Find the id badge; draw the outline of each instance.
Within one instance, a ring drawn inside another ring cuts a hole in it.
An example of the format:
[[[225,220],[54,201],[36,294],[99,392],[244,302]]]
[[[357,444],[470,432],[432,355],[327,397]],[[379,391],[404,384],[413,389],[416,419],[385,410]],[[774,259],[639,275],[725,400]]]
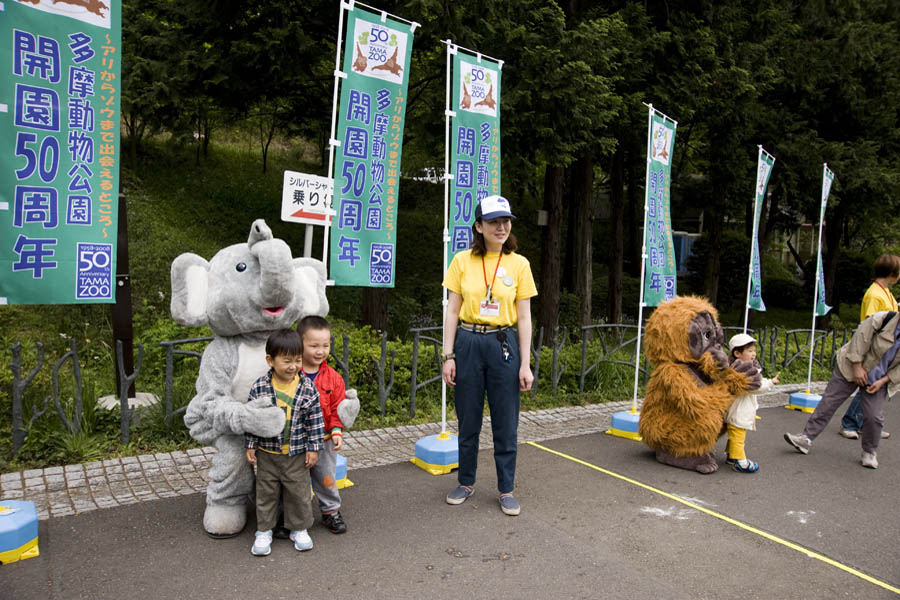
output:
[[[485,299],[480,302],[480,316],[490,316],[495,317],[500,315],[500,301],[496,299],[492,300]]]

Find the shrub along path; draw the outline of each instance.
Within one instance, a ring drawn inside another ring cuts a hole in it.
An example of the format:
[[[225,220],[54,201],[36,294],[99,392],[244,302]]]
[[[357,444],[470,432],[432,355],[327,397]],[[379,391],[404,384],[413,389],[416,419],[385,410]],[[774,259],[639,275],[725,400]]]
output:
[[[40,519],[65,516],[111,507],[205,492],[210,456],[216,452],[212,446],[187,450],[119,458],[74,465],[52,467],[0,474],[0,498],[35,501]],[[422,437],[441,432],[439,423],[359,431],[348,431],[345,435],[345,449],[341,452],[348,459],[348,476],[352,482],[354,470],[408,461],[413,456],[415,442]],[[611,415],[616,412],[630,409],[630,401],[522,412],[520,416],[519,442],[537,442],[604,431],[609,427]],[[759,398],[761,408],[786,405],[789,392],[797,391],[797,384],[784,384]],[[490,417],[485,417],[480,448],[492,448]],[[452,432],[457,432],[457,422],[450,421],[447,428]],[[823,383],[813,383],[813,391],[822,392]]]

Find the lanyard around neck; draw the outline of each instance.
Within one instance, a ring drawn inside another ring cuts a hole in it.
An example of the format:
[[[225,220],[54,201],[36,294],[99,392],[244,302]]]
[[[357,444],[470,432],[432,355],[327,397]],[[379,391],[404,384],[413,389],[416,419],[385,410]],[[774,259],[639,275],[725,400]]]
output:
[[[489,300],[493,300],[492,293],[492,289],[502,257],[502,251],[498,254],[498,259],[492,279],[490,284],[488,284],[486,274],[486,270],[485,265],[484,256],[482,256],[482,265],[483,269],[484,281],[486,287],[487,293],[487,297]]]

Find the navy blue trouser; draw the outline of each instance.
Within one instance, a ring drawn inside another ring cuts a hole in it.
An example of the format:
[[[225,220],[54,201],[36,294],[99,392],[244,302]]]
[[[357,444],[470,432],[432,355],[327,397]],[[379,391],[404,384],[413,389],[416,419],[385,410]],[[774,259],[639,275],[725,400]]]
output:
[[[847,430],[859,432],[862,428],[862,420],[863,422],[861,403],[861,392],[858,392],[852,400],[845,414],[842,418],[842,428]]]
[[[484,398],[486,392],[490,411],[498,485],[499,493],[511,493],[514,488],[517,448],[517,431],[520,401],[519,379],[520,355],[517,334],[512,328],[505,331],[509,355],[506,361],[496,333],[478,333],[458,328],[454,349],[456,357],[456,374],[454,399],[459,426],[459,463],[458,480],[461,485],[474,486],[476,477],[479,437],[482,429]]]

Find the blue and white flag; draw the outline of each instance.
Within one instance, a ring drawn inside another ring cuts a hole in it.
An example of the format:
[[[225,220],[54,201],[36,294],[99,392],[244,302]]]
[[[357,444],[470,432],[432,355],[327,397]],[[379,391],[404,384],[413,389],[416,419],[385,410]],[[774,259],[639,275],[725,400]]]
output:
[[[767,186],[775,160],[775,157],[768,153],[759,145],[755,200],[754,222],[752,236],[751,269],[750,278],[751,282],[747,307],[760,311],[766,310],[761,294],[761,274],[758,235],[759,226],[763,204],[765,200]]]
[[[821,252],[822,250],[821,231],[826,209],[826,205],[834,176],[825,163],[823,166],[823,174],[822,193],[820,211],[820,233],[818,245],[817,272],[817,288],[816,307],[815,312],[816,316],[823,316],[833,308],[825,303],[825,294],[824,275]]]

